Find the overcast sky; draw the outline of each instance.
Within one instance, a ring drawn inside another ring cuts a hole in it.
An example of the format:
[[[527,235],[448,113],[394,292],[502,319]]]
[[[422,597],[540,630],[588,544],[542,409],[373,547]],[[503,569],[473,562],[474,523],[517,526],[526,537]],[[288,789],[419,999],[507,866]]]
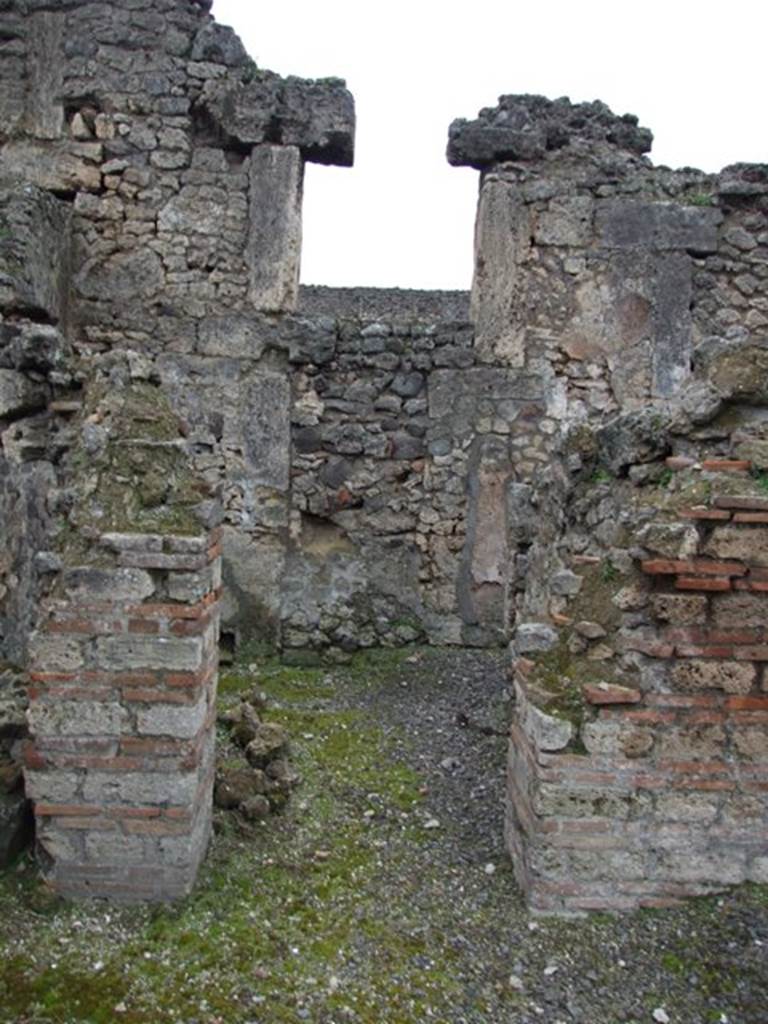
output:
[[[316,284],[451,288],[469,288],[472,270],[472,234],[479,174],[468,168],[449,168],[444,156],[449,122],[457,117],[474,118],[481,106],[493,106],[501,93],[540,93],[552,98],[568,94],[574,102],[601,98],[617,113],[633,112],[654,132],[653,162],[715,171],[735,161],[768,162],[766,59],[768,4],[765,0],[732,0],[715,4],[704,0],[466,0],[391,0],[376,4],[360,0],[273,0],[268,4],[247,0],[214,0],[213,13],[220,22],[234,26],[259,66],[302,77],[344,77],[357,102],[357,137],[354,169],[308,165],[305,190],[302,282]]]

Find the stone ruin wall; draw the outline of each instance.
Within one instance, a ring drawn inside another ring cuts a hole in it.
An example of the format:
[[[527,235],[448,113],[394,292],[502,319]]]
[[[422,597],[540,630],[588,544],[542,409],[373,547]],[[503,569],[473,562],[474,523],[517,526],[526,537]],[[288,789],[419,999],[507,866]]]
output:
[[[127,0],[122,4],[16,1],[2,11],[0,198],[0,416],[4,424],[0,479],[0,654],[32,669],[34,747],[27,749],[27,778],[50,876],[64,892],[92,891],[97,876],[114,896],[166,898],[188,889],[207,840],[215,638],[220,604],[225,630],[239,641],[268,639],[288,653],[414,642],[511,646],[517,701],[510,751],[508,842],[520,882],[537,909],[564,911],[662,901],[748,878],[765,881],[766,813],[761,578],[765,506],[758,473],[766,470],[767,169],[743,164],[715,175],[653,167],[645,156],[651,133],[602,106],[515,96],[450,129],[448,160],[481,170],[471,311],[463,295],[298,288],[303,162],[351,164],[355,113],[342,82],[287,80],[255,68],[233,33],[212,23],[205,2]],[[727,602],[750,601],[741,641],[734,639]],[[24,737],[17,721],[5,744],[16,759]],[[216,581],[219,534],[223,556],[223,591]]]
[[[5,93],[7,136],[0,158],[0,174],[30,181],[64,199],[72,217],[71,309],[66,332],[81,376],[116,373],[115,362],[128,357],[132,379],[158,380],[187,425],[190,447],[201,475],[220,492],[224,509],[225,627],[239,641],[267,636],[286,648],[341,648],[424,639],[432,642],[494,644],[506,631],[505,586],[497,566],[489,566],[465,510],[467,482],[483,475],[479,436],[489,432],[498,407],[509,422],[542,400],[517,379],[486,397],[484,374],[469,372],[475,360],[466,303],[438,295],[431,303],[406,295],[337,302],[333,310],[297,307],[302,160],[350,163],[353,131],[352,99],[340,83],[306,83],[255,72],[234,34],[210,24],[197,4],[123,5],[115,19],[97,4],[15,6],[8,18],[10,41],[4,48],[6,78],[16,84]],[[459,380],[467,396],[455,418],[446,397]],[[494,559],[502,549],[504,528],[496,517]],[[428,380],[435,371],[435,403],[428,402]],[[396,564],[397,572],[381,571],[385,561]],[[47,53],[47,75],[36,70]]]
[[[265,534],[285,543],[282,522],[288,484],[282,445],[289,420],[288,348],[258,364],[267,346],[252,335],[257,328],[281,331],[280,318],[254,312],[291,309],[298,291],[303,161],[351,163],[354,117],[352,98],[337,79],[314,83],[258,72],[232,31],[215,26],[201,2],[45,3],[20,1],[3,5],[0,68],[2,219],[0,223],[1,393],[3,438],[0,496],[4,525],[1,564],[3,682],[16,683],[14,664],[29,669],[29,742],[15,701],[3,702],[2,763],[11,793],[0,808],[10,856],[26,821],[15,768],[23,754],[28,794],[34,799],[39,860],[52,884],[63,893],[166,900],[188,891],[208,842],[213,774],[212,752],[221,580],[222,505],[237,501],[218,487],[219,465],[232,466],[233,490],[252,467],[248,496],[264,511]],[[254,422],[238,402],[254,404]]]
[[[478,226],[478,258],[473,307],[479,358],[540,375],[559,402],[558,429],[538,479],[518,472],[509,488],[510,546],[517,545],[521,587],[510,652],[516,699],[509,749],[507,841],[520,885],[536,910],[562,913],[665,905],[741,881],[768,881],[768,681],[765,677],[768,567],[768,167],[736,165],[715,176],[652,167],[641,156],[651,139],[630,117],[617,123],[600,104],[574,108],[564,102],[511,96],[473,122],[454,125],[448,156],[483,168]]]

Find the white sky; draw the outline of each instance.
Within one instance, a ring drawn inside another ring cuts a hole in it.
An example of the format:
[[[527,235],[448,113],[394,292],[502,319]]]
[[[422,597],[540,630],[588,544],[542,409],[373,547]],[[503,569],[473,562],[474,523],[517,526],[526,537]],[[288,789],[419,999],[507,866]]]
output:
[[[715,171],[735,161],[768,162],[766,59],[768,8],[766,0],[530,0],[390,0],[374,4],[361,0],[215,0],[213,12],[219,22],[235,27],[258,66],[301,77],[344,77],[357,102],[356,167],[349,169],[308,165],[305,192],[302,282],[313,284],[432,288],[469,288],[472,270],[472,240],[478,173],[468,168],[449,168],[444,156],[449,122],[457,117],[474,118],[481,107],[494,105],[501,93],[538,93],[554,98],[567,94],[574,101],[602,99],[618,114],[633,112],[654,132],[653,162]]]

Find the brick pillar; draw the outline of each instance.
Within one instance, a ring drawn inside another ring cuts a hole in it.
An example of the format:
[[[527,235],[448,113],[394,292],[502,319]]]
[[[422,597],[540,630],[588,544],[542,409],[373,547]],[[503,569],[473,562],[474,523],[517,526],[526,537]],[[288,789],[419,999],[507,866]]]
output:
[[[613,638],[617,647],[636,656],[640,669],[637,688],[597,682],[603,670],[596,666],[594,683],[583,685],[584,716],[578,722],[548,711],[538,685],[536,660],[518,656],[515,669],[517,699],[509,753],[506,837],[518,880],[534,910],[561,913],[664,905],[747,881],[768,883],[768,583],[768,499],[748,493],[738,496],[724,492],[706,506],[679,509],[678,519],[659,519],[658,527],[668,538],[687,525],[692,550],[684,556],[643,558],[633,606],[637,625],[619,630]],[[711,459],[704,468],[726,471],[731,463]]]
[[[107,897],[123,900],[171,900],[190,891],[209,840],[211,821],[220,582],[220,542],[216,532],[204,536],[165,536],[145,534],[103,534],[99,567],[65,568],[31,644],[30,726],[33,738],[26,755],[26,790],[35,803],[38,849],[44,872],[60,895]]]

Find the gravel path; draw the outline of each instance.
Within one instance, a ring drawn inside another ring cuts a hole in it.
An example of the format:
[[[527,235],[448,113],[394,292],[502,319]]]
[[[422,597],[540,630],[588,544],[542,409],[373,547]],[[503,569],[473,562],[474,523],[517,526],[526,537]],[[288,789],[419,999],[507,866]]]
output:
[[[751,886],[718,899],[699,900],[673,911],[647,911],[619,917],[604,915],[569,921],[529,917],[512,878],[502,842],[506,739],[502,738],[509,716],[509,691],[502,656],[482,652],[433,651],[406,660],[391,675],[364,691],[342,684],[337,691],[342,700],[379,722],[395,741],[400,755],[419,772],[428,789],[421,812],[440,824],[427,844],[410,848],[409,861],[396,860],[410,903],[419,907],[425,922],[439,920],[442,928],[449,929],[459,956],[453,965],[464,997],[441,1020],[455,1024],[529,1024],[538,1020],[551,1024],[624,1024],[670,1020],[671,1024],[767,1024],[768,1012],[768,890]],[[437,882],[420,884],[428,876]]]

